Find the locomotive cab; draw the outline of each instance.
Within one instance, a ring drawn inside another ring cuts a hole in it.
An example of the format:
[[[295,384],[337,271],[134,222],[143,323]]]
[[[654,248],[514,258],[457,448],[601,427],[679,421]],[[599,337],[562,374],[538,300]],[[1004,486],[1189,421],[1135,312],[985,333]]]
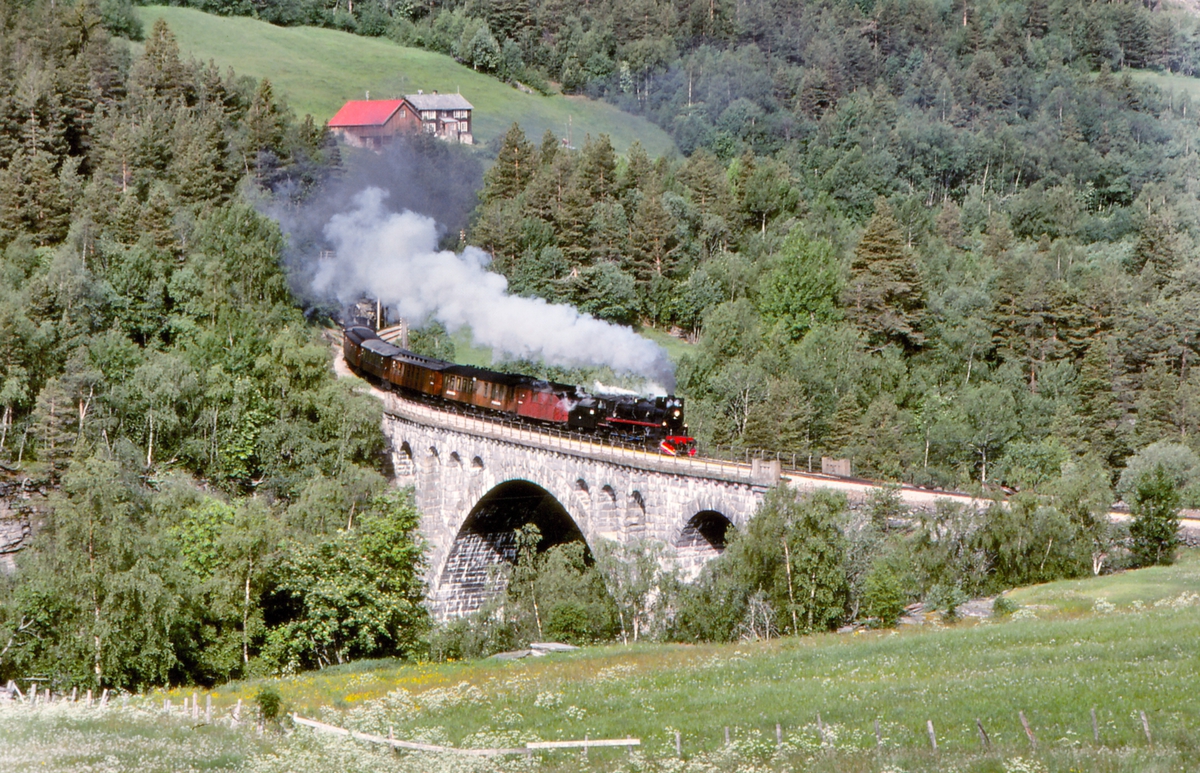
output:
[[[593,431],[607,415],[607,407],[604,400],[592,397],[585,397],[577,402],[570,410],[568,418],[568,428],[574,430]]]

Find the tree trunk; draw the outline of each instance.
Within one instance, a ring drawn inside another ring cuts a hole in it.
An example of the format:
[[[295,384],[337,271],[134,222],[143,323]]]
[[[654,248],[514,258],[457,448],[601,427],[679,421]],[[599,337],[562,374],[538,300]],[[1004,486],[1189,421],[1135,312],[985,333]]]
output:
[[[782,538],[782,543],[784,548],[785,558],[785,564],[788,583],[789,601],[791,608],[791,615],[793,626],[793,635],[799,635],[798,625],[791,565],[790,560],[790,550],[786,538]]]
[[[248,664],[248,620],[250,604],[250,591],[253,566],[253,555],[249,559],[245,585],[244,600],[242,621],[243,631],[243,662]]]

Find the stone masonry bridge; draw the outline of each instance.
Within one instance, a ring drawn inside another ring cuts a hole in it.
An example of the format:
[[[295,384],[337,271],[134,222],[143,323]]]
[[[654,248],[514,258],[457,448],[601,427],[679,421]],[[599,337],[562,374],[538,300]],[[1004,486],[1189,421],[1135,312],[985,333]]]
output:
[[[498,565],[515,561],[515,530],[529,521],[539,526],[546,546],[582,538],[592,547],[602,538],[628,544],[649,538],[674,547],[678,566],[690,573],[723,549],[727,527],[742,525],[754,513],[766,490],[780,481],[779,463],[736,464],[670,457],[443,411],[382,393],[385,402],[384,431],[389,436],[398,483],[414,486],[423,535],[430,545],[428,582],[434,614],[443,619],[471,613],[498,589],[493,576]]]

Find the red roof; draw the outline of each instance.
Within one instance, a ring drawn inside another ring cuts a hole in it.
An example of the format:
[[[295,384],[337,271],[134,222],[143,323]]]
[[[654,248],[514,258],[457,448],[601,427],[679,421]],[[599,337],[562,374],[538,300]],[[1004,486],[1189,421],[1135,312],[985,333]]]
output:
[[[404,102],[403,98],[393,100],[384,100],[348,101],[327,124],[331,127],[372,126],[384,125]]]

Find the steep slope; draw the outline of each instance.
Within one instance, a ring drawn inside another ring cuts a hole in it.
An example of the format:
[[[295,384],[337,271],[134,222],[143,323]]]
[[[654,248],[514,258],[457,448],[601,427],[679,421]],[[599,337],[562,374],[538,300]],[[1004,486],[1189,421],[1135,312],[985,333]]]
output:
[[[282,28],[251,19],[220,17],[185,8],[155,6],[136,9],[148,29],[159,16],[166,20],[177,37],[184,55],[234,68],[236,73],[269,78],[300,116],[310,112],[318,121],[327,121],[346,99],[361,99],[367,91],[375,98],[388,98],[420,89],[447,92],[461,91],[475,107],[476,142],[485,143],[501,135],[515,120],[530,137],[539,138],[548,128],[561,137],[570,130],[574,143],[581,144],[585,135],[609,134],[617,151],[622,152],[637,138],[653,157],[670,151],[675,147],[666,133],[645,119],[629,115],[611,105],[580,97],[542,96],[523,93],[437,53],[399,46],[384,39],[366,38],[332,30],[307,27]]]

